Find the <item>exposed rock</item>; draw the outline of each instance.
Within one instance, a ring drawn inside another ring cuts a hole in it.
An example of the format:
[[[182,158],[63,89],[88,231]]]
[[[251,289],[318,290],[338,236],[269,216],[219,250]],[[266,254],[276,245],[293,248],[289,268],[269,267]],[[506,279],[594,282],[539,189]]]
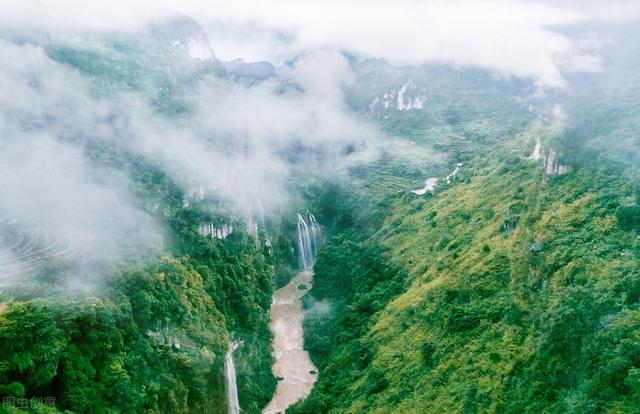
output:
[[[529,159],[537,161],[541,159],[542,157],[542,146],[540,141],[538,140],[530,156],[529,155]]]
[[[197,189],[192,189],[186,192],[183,197],[182,204],[183,208],[188,208],[193,201],[200,201],[204,199],[206,193],[204,188],[201,184]]]
[[[546,157],[545,166],[545,173],[548,175],[562,175],[566,174],[570,172],[570,166],[558,163],[557,158],[556,151],[550,150]]]
[[[378,96],[373,99],[369,105],[370,113],[375,116],[380,115],[380,111],[393,110],[403,111],[416,110],[422,110],[427,99],[425,88],[419,88],[410,78],[396,90],[385,92],[382,96]]]
[[[241,59],[236,59],[229,62],[224,62],[222,63],[228,75],[233,79],[242,82],[250,84],[264,80],[274,75],[275,69],[271,63],[263,61],[264,62],[254,62],[248,63]]]
[[[536,161],[544,160],[545,168],[545,174],[550,175],[563,175],[569,173],[571,170],[571,166],[564,164],[558,164],[558,157],[556,153],[553,149],[549,149],[545,157],[544,154],[544,149],[540,141],[538,140],[535,145],[534,149],[528,159]]]
[[[185,52],[191,58],[211,66],[215,72],[222,75],[225,71],[222,65],[217,59],[210,45],[208,37],[206,33],[196,21],[190,17],[180,14],[155,24],[151,26],[151,34],[158,40]]]
[[[224,224],[220,226],[216,226],[211,222],[209,223],[204,223],[199,225],[198,231],[201,235],[206,236],[210,236],[214,238],[220,239],[224,239],[228,237],[233,231],[233,225]]]

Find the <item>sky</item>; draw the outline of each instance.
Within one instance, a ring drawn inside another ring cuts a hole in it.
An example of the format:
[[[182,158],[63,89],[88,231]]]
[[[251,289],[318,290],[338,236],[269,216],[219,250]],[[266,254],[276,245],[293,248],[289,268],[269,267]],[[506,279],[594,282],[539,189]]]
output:
[[[268,60],[277,64],[305,51],[321,48],[345,50],[364,56],[384,57],[397,64],[416,64],[431,62],[487,68],[506,76],[514,76],[533,79],[542,87],[555,88],[566,86],[564,73],[599,71],[602,63],[598,53],[601,43],[570,37],[562,33],[562,28],[594,22],[616,22],[637,20],[640,15],[640,3],[632,1],[518,1],[496,0],[459,1],[379,0],[236,0],[232,2],[216,0],[121,0],[88,2],[79,0],[3,0],[0,4],[0,21],[15,25],[56,26],[58,30],[134,28],[168,13],[181,12],[193,17],[209,32],[215,53],[222,59]]]

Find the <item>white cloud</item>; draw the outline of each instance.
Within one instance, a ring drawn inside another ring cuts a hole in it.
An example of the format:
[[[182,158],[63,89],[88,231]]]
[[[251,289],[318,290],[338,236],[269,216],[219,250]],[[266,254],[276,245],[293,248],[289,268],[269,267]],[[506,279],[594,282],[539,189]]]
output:
[[[156,243],[158,231],[126,191],[126,180],[110,168],[98,166],[84,157],[82,136],[126,146],[131,152],[160,163],[177,176],[204,185],[242,210],[273,212],[287,205],[293,175],[340,171],[342,163],[372,159],[380,151],[395,151],[397,155],[417,154],[414,147],[393,141],[393,148],[380,146],[376,130],[345,108],[341,90],[354,76],[344,56],[334,50],[344,49],[363,55],[386,57],[395,62],[419,64],[424,61],[488,68],[503,75],[534,79],[541,88],[565,86],[564,73],[600,70],[603,65],[599,53],[606,41],[594,33],[575,38],[560,29],[595,20],[614,22],[638,17],[637,7],[623,2],[602,8],[601,3],[477,1],[317,1],[303,0],[247,1],[152,0],[95,2],[75,0],[33,1],[0,0],[0,125],[0,216],[16,218],[28,227],[63,228],[87,235],[86,247],[102,258],[123,256],[123,239],[145,248]],[[2,41],[2,35],[13,39],[40,33],[50,37],[59,36],[81,48],[102,47],[99,37],[83,36],[85,31],[134,30],[177,10],[194,17],[206,28],[231,27],[237,32],[227,39],[229,54],[236,48],[281,59],[296,57],[295,64],[281,64],[274,79],[248,87],[209,77],[195,79],[189,86],[189,115],[170,119],[155,112],[141,90],[115,90],[99,98],[89,92],[92,79],[49,58],[42,48],[27,43]],[[261,51],[246,47],[258,38]],[[560,107],[553,109],[559,119],[565,115]],[[433,154],[425,154],[428,161],[437,162]],[[345,157],[356,146],[361,152]]]
[[[133,251],[141,256],[160,245],[160,236],[150,217],[138,207],[126,190],[126,179],[114,169],[98,165],[85,157],[79,137],[105,135],[104,106],[88,98],[85,82],[73,71],[50,60],[41,48],[30,45],[16,46],[0,39],[0,54],[2,61],[0,74],[0,167],[0,290],[13,282],[22,283],[26,274],[19,265],[33,265],[46,257],[67,260],[75,265],[66,282],[84,288],[95,287],[94,282],[102,276],[101,266],[116,264]],[[26,241],[19,255],[2,260],[10,252],[1,246],[6,235],[11,240],[21,240],[16,234],[23,234]],[[71,245],[64,247],[70,235],[74,235]]]
[[[584,54],[574,40],[554,28],[561,26],[574,25],[594,20],[618,21],[638,18],[640,6],[629,1],[606,2],[552,1],[517,1],[495,0],[467,1],[427,1],[405,0],[394,1],[280,0],[267,1],[251,0],[222,1],[172,0],[155,1],[147,0],[129,1],[89,2],[77,0],[52,1],[9,1],[0,13],[12,25],[33,21],[41,27],[56,25],[60,28],[88,27],[94,29],[114,27],[135,27],[171,11],[181,11],[196,18],[204,27],[214,28],[219,26],[236,28],[235,36],[222,35],[220,30],[211,29],[215,47],[216,35],[224,42],[225,57],[233,57],[233,42],[238,41],[235,50],[246,51],[254,58],[283,58],[316,48],[345,49],[366,55],[387,58],[395,62],[419,64],[425,61],[489,68],[504,75],[534,78],[541,86],[562,87],[565,82],[562,75],[563,65],[570,70],[596,70],[599,66],[598,57],[592,54]],[[255,44],[268,45],[262,57]],[[278,34],[289,34],[290,38],[278,39]]]

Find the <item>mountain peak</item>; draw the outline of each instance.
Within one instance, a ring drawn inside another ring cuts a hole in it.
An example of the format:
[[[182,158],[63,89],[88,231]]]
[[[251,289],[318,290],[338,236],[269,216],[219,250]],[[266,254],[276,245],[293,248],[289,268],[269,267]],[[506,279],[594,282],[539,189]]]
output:
[[[151,29],[152,35],[163,42],[185,51],[191,58],[203,61],[217,60],[210,45],[208,37],[203,28],[192,18],[185,15],[180,14],[171,17],[159,23],[154,24]]]

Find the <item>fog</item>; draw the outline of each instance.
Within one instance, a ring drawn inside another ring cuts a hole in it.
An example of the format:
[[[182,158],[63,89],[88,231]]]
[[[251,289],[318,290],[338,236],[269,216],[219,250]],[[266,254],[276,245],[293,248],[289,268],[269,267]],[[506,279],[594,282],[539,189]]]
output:
[[[264,59],[278,63],[302,52],[322,48],[345,50],[366,56],[385,57],[397,63],[419,64],[426,61],[494,70],[505,76],[533,78],[541,88],[566,87],[565,72],[599,70],[601,63],[597,52],[585,46],[584,39],[569,36],[561,29],[594,22],[614,22],[637,21],[640,16],[640,6],[632,0],[618,0],[606,2],[569,0],[561,1],[514,1],[498,0],[458,1],[427,0],[375,1],[352,0],[348,1],[278,0],[268,2],[257,0],[237,0],[232,5],[223,1],[183,0],[179,1],[123,0],[88,2],[75,0],[37,1],[4,1],[0,14],[2,27],[28,26],[40,30],[72,31],[77,30],[139,29],[149,21],[178,11],[197,18],[219,46],[225,59],[241,57],[257,60]]]
[[[104,134],[101,118],[105,111],[101,105],[91,101],[84,92],[85,83],[71,71],[51,62],[41,48],[30,45],[16,46],[0,40],[0,54],[4,57],[0,74],[0,88],[4,91],[0,99],[0,214],[5,258],[0,261],[0,288],[7,286],[8,282],[21,284],[26,275],[19,263],[24,262],[34,266],[49,257],[72,260],[75,264],[68,282],[84,290],[83,280],[90,284],[96,276],[97,266],[119,262],[130,250],[137,250],[141,256],[160,244],[161,237],[148,215],[141,211],[127,193],[126,179],[117,171],[103,167],[85,158],[79,137]],[[5,246],[16,243],[12,253]]]
[[[154,218],[154,209],[132,193],[130,179],[117,163],[92,159],[90,146],[102,145],[160,167],[188,194],[201,186],[209,197],[227,202],[237,216],[274,215],[285,210],[296,196],[293,188],[305,178],[342,176],[350,166],[373,162],[385,153],[424,165],[442,163],[443,155],[403,140],[390,141],[376,124],[347,106],[344,93],[356,79],[349,58],[383,57],[396,64],[445,64],[455,68],[481,68],[502,77],[532,82],[541,97],[571,88],[573,78],[609,70],[606,55],[615,39],[615,25],[633,24],[639,16],[637,5],[622,1],[602,7],[598,2],[457,2],[421,1],[383,2],[241,1],[233,7],[219,2],[185,1],[87,2],[62,0],[54,1],[11,1],[0,3],[0,232],[0,289],[24,283],[30,268],[53,256],[70,265],[68,285],[87,290],[105,275],[105,267],[155,254],[165,248],[164,229]],[[275,66],[272,76],[241,83],[225,76],[214,53],[225,58],[269,59]],[[178,17],[178,26],[158,35],[180,12],[197,17],[199,26],[188,18]],[[565,113],[564,106],[551,102],[557,113]]]
[[[92,146],[104,146],[129,157],[138,157],[165,170],[187,195],[195,188],[203,188],[207,196],[230,203],[234,214],[245,217],[275,214],[289,205],[292,187],[306,177],[341,174],[347,166],[376,159],[384,151],[395,151],[381,144],[380,132],[351,112],[343,102],[342,88],[354,80],[347,59],[338,51],[322,50],[303,54],[294,62],[279,67],[274,76],[252,86],[235,83],[219,73],[214,59],[202,62],[174,49],[173,40],[164,45],[146,29],[125,36],[145,38],[135,51],[124,57],[125,63],[147,53],[144,47],[157,44],[168,51],[179,67],[163,66],[147,68],[140,87],[131,88],[112,80],[110,71],[91,77],[66,63],[68,48],[108,59],[121,58],[102,34],[82,31],[77,39],[66,33],[49,33],[43,42],[17,30],[0,42],[2,60],[0,110],[2,134],[0,138],[0,211],[5,259],[0,260],[0,287],[29,283],[27,271],[54,256],[72,266],[67,284],[86,289],[103,276],[102,268],[133,258],[142,258],[161,249],[164,230],[152,218],[153,212],[130,191],[129,177],[112,162],[93,159]],[[162,110],[153,95],[165,87],[146,77],[159,73],[174,78],[177,99],[181,109]],[[198,30],[193,21],[179,17],[189,35]],[[17,243],[18,255],[6,246]],[[183,80],[179,65],[187,70]],[[34,265],[23,269],[19,262]]]

